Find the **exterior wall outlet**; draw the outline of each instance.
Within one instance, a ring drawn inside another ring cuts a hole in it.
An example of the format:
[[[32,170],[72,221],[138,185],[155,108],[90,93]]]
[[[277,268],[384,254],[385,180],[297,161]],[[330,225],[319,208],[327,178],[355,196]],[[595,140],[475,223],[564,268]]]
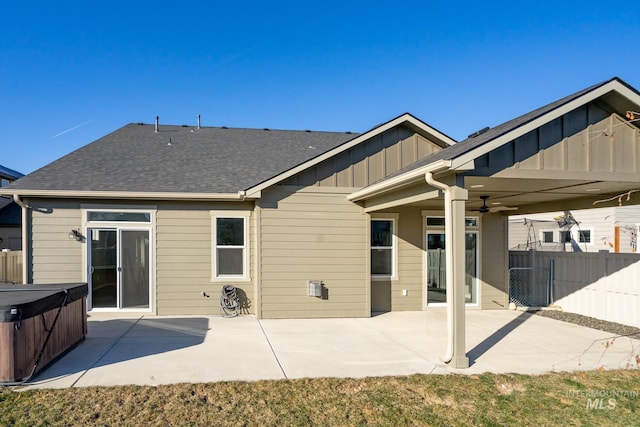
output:
[[[408,294],[408,293],[407,289],[403,289],[402,291],[402,295],[405,296],[409,295]]]

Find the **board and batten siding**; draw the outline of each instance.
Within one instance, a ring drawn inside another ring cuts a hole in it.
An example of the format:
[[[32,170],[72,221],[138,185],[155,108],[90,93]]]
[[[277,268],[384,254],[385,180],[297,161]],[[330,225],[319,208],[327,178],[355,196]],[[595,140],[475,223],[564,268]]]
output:
[[[275,186],[263,192],[262,199],[258,201],[260,232],[260,317],[268,318],[370,317],[369,257],[368,249],[369,216],[364,213],[361,207],[348,201],[346,197],[354,188],[338,188]],[[322,297],[308,297],[308,280],[322,280],[324,289]]]
[[[415,133],[407,127],[398,126],[374,137],[367,141],[324,161],[319,164],[289,178],[284,183],[285,185],[302,186],[353,187],[362,188],[396,172],[405,167],[442,149],[439,145]]]
[[[29,200],[28,202],[32,208],[29,212],[29,223],[31,239],[29,251],[30,277],[26,281],[37,284],[72,283],[84,281],[83,266],[85,244],[69,238],[69,232],[73,229],[81,230],[83,222],[79,203],[72,201],[46,200]]]
[[[253,214],[249,219],[248,278],[240,280],[213,279],[212,262],[213,253],[212,218],[211,212],[230,211],[253,211],[253,204],[246,203],[159,203],[156,216],[156,310],[159,315],[169,314],[174,315],[192,314],[203,315],[216,315],[220,313],[219,297],[222,286],[228,284],[235,286],[247,303],[242,313],[254,313],[254,279],[255,275],[253,251],[256,240]]]
[[[640,162],[640,134],[635,127],[617,114],[610,114],[593,103],[579,108],[503,145],[475,160],[475,168],[467,175],[479,176],[512,177],[578,179],[636,181],[638,172],[637,167]]]

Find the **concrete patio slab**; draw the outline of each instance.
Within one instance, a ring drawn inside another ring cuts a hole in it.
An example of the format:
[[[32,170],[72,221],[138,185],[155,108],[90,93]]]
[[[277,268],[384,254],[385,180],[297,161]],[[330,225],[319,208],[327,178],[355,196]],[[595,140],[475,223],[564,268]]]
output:
[[[466,345],[471,367],[459,370],[449,368],[440,359],[447,345],[446,313],[443,309],[420,312],[393,312],[367,318],[343,319],[257,319],[253,316],[226,318],[215,316],[160,317],[128,314],[92,313],[89,318],[89,332],[86,340],[48,367],[28,384],[27,388],[56,388],[134,384],[149,385],[241,380],[247,381],[315,377],[353,377],[448,373],[473,374],[486,372],[536,374],[552,371],[626,368],[640,350],[640,341],[519,311],[490,311],[468,310],[466,318]]]

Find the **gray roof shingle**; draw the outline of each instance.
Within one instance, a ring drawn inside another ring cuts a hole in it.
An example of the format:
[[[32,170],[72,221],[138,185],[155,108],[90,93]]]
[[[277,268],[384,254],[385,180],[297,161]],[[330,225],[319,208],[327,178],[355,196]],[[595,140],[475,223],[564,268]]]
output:
[[[161,125],[158,132],[154,132],[154,125],[129,124],[85,146],[10,184],[9,188],[19,190],[49,190],[194,193],[234,193],[252,187],[346,142],[358,135],[350,133],[270,130],[209,127],[196,128],[190,127]]]

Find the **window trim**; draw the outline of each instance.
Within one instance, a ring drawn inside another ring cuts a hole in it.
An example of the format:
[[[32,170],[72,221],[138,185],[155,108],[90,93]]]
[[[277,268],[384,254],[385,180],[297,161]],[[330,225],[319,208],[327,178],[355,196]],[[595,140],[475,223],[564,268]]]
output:
[[[584,228],[574,228],[568,231],[566,230],[559,230],[545,229],[539,231],[539,240],[542,246],[546,246],[568,244],[572,241],[579,245],[585,245],[590,246],[594,245],[594,227],[586,227]],[[590,233],[590,240],[586,242],[580,242],[580,232],[585,231]],[[552,233],[552,242],[545,242],[544,237],[544,233]],[[561,239],[563,233],[569,233],[571,240],[563,242]]]
[[[572,230],[572,236],[576,243],[580,245],[584,244],[589,246],[594,244],[594,228],[592,227],[585,227],[587,228],[583,228]],[[583,231],[589,232],[589,241],[583,242],[580,241],[580,232],[585,232]]]
[[[228,281],[247,281],[251,280],[250,275],[250,228],[249,223],[251,211],[226,211],[210,211],[211,219],[211,282]],[[239,218],[243,219],[244,245],[241,247],[236,245],[223,247],[231,249],[242,248],[243,274],[218,274],[218,267],[217,218]]]
[[[483,283],[481,279],[483,273],[482,262],[483,244],[482,240],[483,238],[482,223],[480,218],[477,214],[466,211],[465,214],[465,234],[470,233],[476,234],[476,272],[477,276],[475,280],[476,302],[465,302],[465,307],[471,307],[478,308],[482,307]],[[445,307],[447,303],[429,303],[427,291],[428,286],[427,279],[427,268],[428,262],[427,241],[429,233],[445,233],[445,224],[439,225],[427,225],[428,218],[445,218],[441,211],[421,210],[422,220],[423,246],[422,272],[423,276],[423,290],[424,294],[422,300],[423,307],[427,309],[437,307]],[[475,221],[475,225],[467,225],[470,219]]]
[[[370,214],[369,225],[374,221],[391,221],[392,225],[392,235],[391,258],[391,264],[392,270],[390,275],[386,274],[372,274],[370,269],[369,273],[372,281],[381,280],[398,280],[398,262],[397,258],[398,254],[398,237],[397,239],[398,231],[398,222],[399,214],[386,213],[388,214]],[[369,256],[371,261],[371,251],[377,247],[372,246],[371,237],[371,232],[369,232]],[[379,247],[383,249],[387,247]]]

